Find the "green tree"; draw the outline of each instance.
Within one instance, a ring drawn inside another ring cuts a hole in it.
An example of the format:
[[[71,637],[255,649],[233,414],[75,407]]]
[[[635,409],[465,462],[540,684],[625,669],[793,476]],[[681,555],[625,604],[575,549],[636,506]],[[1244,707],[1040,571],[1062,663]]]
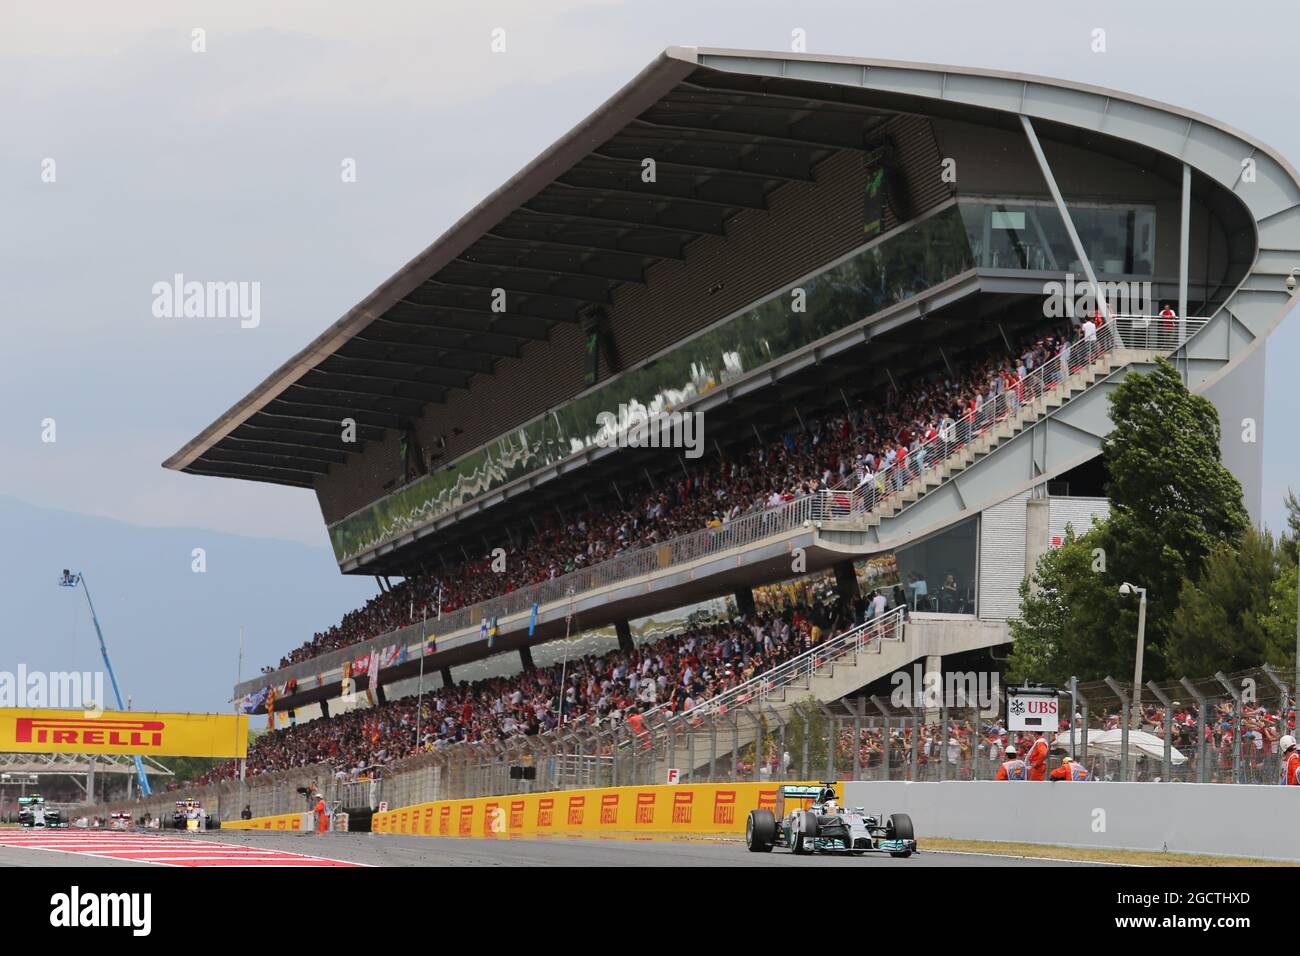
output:
[[[1297,588],[1298,576],[1296,563],[1284,563],[1273,584],[1269,602],[1269,609],[1262,622],[1266,636],[1267,658],[1272,665],[1294,676],[1297,635]]]
[[[1216,546],[1207,558],[1198,581],[1185,580],[1171,623],[1168,659],[1173,674],[1199,676],[1256,666],[1270,657],[1266,623],[1282,556],[1271,535],[1250,528],[1237,549],[1225,541]]]
[[[1025,578],[1020,587],[1021,617],[1009,622],[1013,645],[1007,679],[1015,682],[1030,681],[1063,684],[1073,675],[1093,677],[1132,669],[1132,656],[1125,657],[1124,645],[1116,638],[1116,620],[1124,615],[1116,588],[1109,587],[1107,575],[1099,570],[1103,555],[1103,525],[1099,524],[1080,537],[1069,526],[1062,544],[1043,555],[1033,573]]]
[[[1132,670],[1136,647],[1137,601],[1117,595],[1124,581],[1148,589],[1144,676],[1159,680],[1169,676],[1166,657],[1172,619],[1186,580],[1198,580],[1207,555],[1221,543],[1236,548],[1249,525],[1239,481],[1220,462],[1218,410],[1207,399],[1189,393],[1175,367],[1161,358],[1150,373],[1129,375],[1108,397],[1113,428],[1101,445],[1112,512],[1088,533],[1045,555],[1021,589],[1021,619],[1013,624],[1012,676],[1019,679],[1060,681],[1073,674],[1085,679],[1128,675]]]
[[[1283,532],[1280,542],[1280,546],[1286,557],[1294,564],[1300,557],[1300,501],[1293,490],[1289,489],[1284,502],[1287,512],[1287,529]]]

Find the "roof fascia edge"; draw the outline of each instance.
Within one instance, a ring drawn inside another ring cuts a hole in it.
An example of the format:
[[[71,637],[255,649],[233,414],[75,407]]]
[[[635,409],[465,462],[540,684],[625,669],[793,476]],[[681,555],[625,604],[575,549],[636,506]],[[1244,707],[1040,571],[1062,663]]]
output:
[[[326,358],[423,282],[427,275],[453,260],[506,214],[526,202],[598,144],[606,140],[697,67],[693,48],[669,47],[597,109],[457,221],[436,240],[264,380],[162,464],[166,469],[183,470],[240,425],[276,398],[305,372]]]

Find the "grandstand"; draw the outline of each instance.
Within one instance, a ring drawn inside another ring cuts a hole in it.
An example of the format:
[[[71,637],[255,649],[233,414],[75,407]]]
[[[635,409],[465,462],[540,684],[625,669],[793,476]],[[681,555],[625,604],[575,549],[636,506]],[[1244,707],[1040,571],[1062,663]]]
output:
[[[258,713],[272,687],[276,709],[326,713],[375,650],[388,686],[424,673],[454,701],[457,669],[509,653],[527,682],[535,647],[580,629],[613,628],[619,656],[633,657],[635,621],[724,596],[751,622],[765,613],[756,594],[806,575],[825,575],[833,595],[798,612],[826,615],[827,633],[858,633],[872,590],[911,610],[889,665],[1004,644],[1022,576],[1056,539],[1106,509],[1097,457],[1109,424],[1105,396],[1124,375],[1166,355],[1229,421],[1262,417],[1264,342],[1292,302],[1284,282],[1300,259],[1300,187],[1294,170],[1262,144],[1209,119],[1112,91],[994,71],[819,56],[672,48],[164,463],[191,474],[277,483],[314,490],[342,573],[375,575],[385,593],[325,636],[286,635],[282,664],[233,690]],[[599,425],[622,408],[702,414],[703,448],[625,447]],[[1222,453],[1259,516],[1262,450],[1226,427]],[[855,656],[814,691],[824,700],[855,692],[884,673]],[[1103,300],[1075,310],[1074,284],[1100,283]],[[436,650],[425,641],[424,613],[435,619]],[[778,666],[806,644],[760,659]]]

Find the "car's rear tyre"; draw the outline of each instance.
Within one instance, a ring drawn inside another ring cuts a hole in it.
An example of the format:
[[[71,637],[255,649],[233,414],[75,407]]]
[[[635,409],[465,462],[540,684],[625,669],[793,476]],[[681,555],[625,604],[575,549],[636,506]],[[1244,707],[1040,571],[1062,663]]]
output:
[[[815,841],[818,830],[818,822],[817,815],[810,812],[805,811],[795,814],[791,848],[796,855],[809,855],[813,853],[815,848]]]
[[[902,813],[891,814],[888,823],[886,833],[889,839],[914,841],[915,837],[913,824],[909,815]],[[891,851],[891,857],[900,858],[907,858],[913,853],[910,849],[905,851]]]
[[[770,852],[775,842],[776,836],[776,822],[773,814],[770,810],[758,809],[750,812],[747,819],[745,837],[746,846],[750,852]]]

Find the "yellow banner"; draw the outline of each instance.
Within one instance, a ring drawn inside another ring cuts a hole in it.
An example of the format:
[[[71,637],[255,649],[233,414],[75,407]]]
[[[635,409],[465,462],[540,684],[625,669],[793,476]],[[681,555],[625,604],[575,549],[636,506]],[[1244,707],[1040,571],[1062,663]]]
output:
[[[224,821],[221,825],[221,829],[247,829],[285,831],[301,831],[304,813],[296,813],[252,818],[248,820],[240,820]]]
[[[777,790],[783,783],[734,783],[603,788],[431,802],[373,814],[372,832],[459,837],[490,837],[622,834],[707,834],[744,833],[749,810],[761,808],[775,810]]]
[[[0,752],[121,754],[126,755],[216,757],[246,757],[248,746],[248,717],[244,715],[130,712],[102,712],[97,717],[81,710],[3,709],[0,713]]]

